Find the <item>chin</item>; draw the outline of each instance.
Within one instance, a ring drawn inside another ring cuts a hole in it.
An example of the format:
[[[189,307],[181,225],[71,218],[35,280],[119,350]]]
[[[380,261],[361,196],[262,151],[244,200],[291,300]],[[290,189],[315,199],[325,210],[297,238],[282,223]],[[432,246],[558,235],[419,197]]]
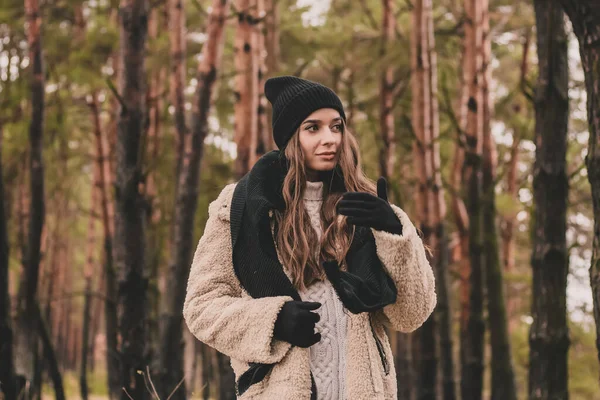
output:
[[[328,161],[324,162],[321,162],[314,166],[312,169],[316,171],[329,171],[335,168],[336,164],[336,162],[334,161]]]

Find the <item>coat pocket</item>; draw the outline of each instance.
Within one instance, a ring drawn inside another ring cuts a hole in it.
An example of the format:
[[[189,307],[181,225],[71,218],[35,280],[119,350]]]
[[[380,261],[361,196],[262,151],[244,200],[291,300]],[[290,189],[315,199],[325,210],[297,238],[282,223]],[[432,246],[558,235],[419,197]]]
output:
[[[249,363],[249,368],[242,374],[236,382],[236,392],[238,396],[242,395],[253,385],[263,381],[268,373],[272,370],[274,364]]]
[[[375,329],[373,325],[373,319],[369,317],[371,332],[376,344],[379,356],[380,361],[385,375],[389,375],[390,371],[390,367],[388,358],[387,358],[383,344],[379,337],[377,335]]]

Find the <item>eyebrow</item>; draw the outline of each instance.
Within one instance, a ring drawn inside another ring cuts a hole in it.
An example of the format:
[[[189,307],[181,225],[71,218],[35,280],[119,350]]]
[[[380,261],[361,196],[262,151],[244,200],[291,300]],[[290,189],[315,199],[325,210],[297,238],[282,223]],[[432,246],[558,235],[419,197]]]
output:
[[[303,122],[303,124],[312,123],[321,123],[322,121],[323,120],[315,119],[310,119],[312,120],[307,120]],[[342,120],[342,118],[341,117],[337,117],[332,120],[332,122],[338,122]]]

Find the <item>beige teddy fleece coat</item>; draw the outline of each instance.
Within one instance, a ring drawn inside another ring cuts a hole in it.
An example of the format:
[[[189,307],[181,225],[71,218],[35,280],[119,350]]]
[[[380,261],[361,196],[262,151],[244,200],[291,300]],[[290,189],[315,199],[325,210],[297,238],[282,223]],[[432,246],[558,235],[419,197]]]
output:
[[[245,292],[238,281],[233,268],[230,226],[230,207],[235,183],[226,186],[215,201],[209,205],[209,218],[195,253],[189,277],[183,314],[190,331],[201,341],[230,357],[236,379],[249,368],[251,362],[276,364],[262,381],[252,385],[239,399],[282,400],[309,400],[311,395],[309,349],[297,347],[273,338],[273,329],[279,311],[284,303],[293,299],[287,296],[260,298],[254,299]],[[403,332],[410,332],[420,327],[432,312],[436,304],[435,284],[432,270],[426,257],[425,250],[413,224],[401,208],[391,205],[403,225],[402,236],[372,229],[375,238],[378,256],[397,286],[397,301],[376,312],[355,314],[348,312],[348,321],[346,345],[346,391],[344,399],[354,400],[397,399],[397,384],[392,352],[384,326]],[[385,373],[383,364],[371,326],[383,347],[389,366],[389,373]]]

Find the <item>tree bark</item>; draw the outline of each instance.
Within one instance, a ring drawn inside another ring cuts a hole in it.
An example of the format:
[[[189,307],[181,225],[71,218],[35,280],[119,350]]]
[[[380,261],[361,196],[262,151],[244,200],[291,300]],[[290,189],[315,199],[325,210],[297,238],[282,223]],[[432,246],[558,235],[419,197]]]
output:
[[[456,228],[455,241],[455,246],[452,251],[452,260],[457,263],[460,284],[458,296],[459,304],[459,324],[461,334],[459,338],[461,374],[465,367],[464,363],[463,350],[466,346],[464,332],[466,332],[466,323],[469,312],[469,287],[468,283],[470,266],[468,257],[469,235],[469,217],[461,189],[465,186],[462,170],[465,162],[466,146],[466,136],[465,132],[467,120],[467,108],[469,93],[468,77],[464,68],[467,62],[467,54],[471,54],[472,50],[467,51],[466,35],[463,40],[462,57],[462,63],[463,71],[460,84],[460,97],[456,114],[458,115],[457,133],[451,177],[451,205]]]
[[[258,135],[257,133],[258,141],[256,149],[256,160],[266,153],[275,149],[276,145],[273,138],[270,125],[270,116],[267,112],[268,106],[268,101],[264,92],[264,85],[269,72],[267,64],[267,37],[269,33],[267,12],[272,12],[265,9],[268,0],[255,0],[257,5],[257,14],[259,22],[256,27],[257,42],[258,74],[258,107],[257,111]]]
[[[411,80],[413,101],[412,106],[412,124],[415,135],[415,144],[413,148],[415,155],[419,185],[419,194],[417,202],[417,220],[424,235],[423,239],[428,245],[432,239],[432,232],[434,200],[430,183],[433,177],[432,136],[432,103],[436,100],[432,98],[431,83],[431,71],[428,27],[428,19],[431,2],[427,0],[418,0],[413,3],[411,46]],[[437,322],[433,313],[416,333],[413,343],[413,354],[418,356],[414,358],[417,375],[417,398],[425,400],[429,399],[433,400],[437,398],[439,373],[438,368],[438,352],[436,340]]]
[[[237,146],[237,156],[233,166],[236,179],[240,179],[249,171],[256,160],[257,129],[258,87],[258,66],[256,52],[257,41],[254,27],[257,22],[255,15],[254,0],[237,0],[234,5],[238,13],[238,24],[236,29],[234,51],[234,60],[236,73],[235,84],[235,91],[236,101],[234,105],[234,140]]]
[[[13,356],[13,334],[11,325],[9,283],[9,245],[7,227],[7,213],[8,209],[4,203],[5,196],[3,183],[5,179],[0,179],[0,361],[0,383],[0,394],[3,394],[6,399],[16,398],[16,393],[14,369]],[[3,130],[2,123],[0,120],[0,177],[4,177],[3,170],[2,160],[3,140]]]
[[[173,295],[163,296],[161,341],[159,349],[161,371],[164,381],[162,396],[167,397],[183,377],[183,341],[182,330],[183,318],[182,313],[185,296],[185,289],[193,254],[194,219],[198,198],[198,185],[204,140],[208,132],[208,117],[213,89],[221,59],[223,33],[228,1],[222,0],[214,0],[208,26],[208,39],[203,48],[203,56],[198,68],[197,78],[198,84],[194,99],[191,134],[187,136],[182,163],[178,180],[178,189],[176,197],[171,259],[169,266],[169,277],[166,281],[166,292]],[[185,384],[182,384],[172,398],[183,399],[186,393]]]
[[[415,379],[413,358],[412,355],[412,340],[414,336],[409,334],[397,333],[396,338],[395,362],[397,377],[397,381],[398,399],[409,400],[415,400],[416,392],[414,385]]]
[[[43,319],[41,311],[37,302],[34,306],[34,317],[39,330],[40,337],[42,344],[47,368],[54,388],[56,400],[65,400],[66,398],[64,392],[62,381],[62,377],[59,369],[55,351],[51,341],[47,325]]]
[[[200,347],[202,370],[202,400],[209,400],[211,390],[212,382],[214,382],[213,375],[214,370],[212,367],[211,354],[214,350],[205,344],[201,342]]]
[[[165,66],[159,65],[149,72],[146,102],[148,115],[147,134],[144,151],[145,156],[154,167],[149,165],[143,192],[148,208],[146,215],[146,267],[149,285],[147,294],[148,298],[147,308],[148,316],[148,350],[151,355],[152,372],[156,371],[159,360],[158,349],[160,338],[160,300],[164,277],[161,273],[162,254],[168,246],[161,228],[162,220],[161,205],[161,198],[157,192],[158,163],[161,147],[162,128],[161,123],[161,115],[163,108],[163,93],[168,70]],[[173,50],[181,47],[182,43],[177,43],[184,35],[182,26],[175,26],[183,14],[183,10],[177,8],[177,4],[172,5],[176,8],[172,13],[168,11],[172,2],[166,2],[158,7],[152,8],[148,25],[148,35],[151,41],[157,40],[160,30],[168,30],[171,47],[171,54],[177,58],[176,62],[180,62],[180,51]],[[179,145],[186,133],[184,105],[184,93],[178,94],[179,89],[183,90],[185,75],[173,79],[171,86],[171,104],[175,107],[174,120],[176,129],[173,137],[176,144],[176,166],[175,171],[179,171],[181,162],[181,155],[179,151]],[[162,378],[157,375],[152,375],[156,386],[161,386]],[[173,72],[183,73],[183,69],[170,66]],[[183,133],[178,131],[183,122]],[[175,184],[174,193],[179,189]],[[181,117],[178,108],[181,107]],[[172,25],[170,19],[174,19]]]
[[[572,23],[574,32],[578,39],[581,59],[585,80],[587,96],[587,109],[589,130],[588,153],[586,157],[586,165],[592,193],[592,200],[594,215],[594,230],[593,249],[590,270],[590,278],[592,290],[594,315],[596,327],[596,343],[598,355],[600,361],[600,4],[593,0],[559,0]]]
[[[181,165],[184,156],[186,137],[188,133],[188,129],[185,119],[185,99],[184,90],[186,83],[185,65],[186,57],[185,24],[185,12],[183,0],[168,0],[169,25],[170,61],[170,92],[171,102],[175,109],[174,118],[174,123],[177,133],[176,137],[177,149],[177,161],[176,176],[179,176]]]
[[[437,63],[433,27],[432,4],[431,0],[421,0],[414,3],[412,50],[413,109],[412,124],[415,132],[417,149],[416,158],[419,164],[419,183],[421,195],[418,215],[424,240],[433,250],[432,260],[436,279],[436,286],[438,294],[438,305],[435,311],[418,331],[418,344],[420,359],[418,371],[419,399],[433,399],[440,397],[447,399],[456,399],[453,359],[453,344],[451,332],[451,317],[448,294],[448,247],[444,224],[446,212],[440,169],[441,165],[439,141],[439,114],[437,88]]]
[[[529,334],[530,355],[529,360],[529,399],[568,399],[568,359],[569,336],[567,323],[566,294],[568,267],[568,253],[566,241],[566,219],[568,188],[568,181],[566,169],[566,158],[568,119],[568,41],[564,25],[564,15],[559,3],[534,0],[537,34],[539,69],[538,81],[535,93],[535,132],[536,154],[533,175],[533,198],[535,206],[532,263],[533,274],[532,287],[532,323]]]
[[[99,175],[98,188],[99,189],[103,234],[103,276],[105,299],[101,304],[104,311],[105,321],[107,379],[109,398],[113,400],[121,396],[121,392],[118,371],[119,371],[117,341],[116,280],[113,264],[112,243],[114,228],[114,211],[112,202],[108,194],[112,175],[110,166],[108,142],[106,136],[103,132],[100,120],[98,99],[94,96],[89,105],[92,113],[97,157],[96,161]]]
[[[119,87],[120,112],[118,121],[116,161],[117,171],[115,186],[116,194],[114,258],[118,275],[118,287],[117,308],[120,334],[121,338],[119,345],[120,367],[120,379],[123,391],[120,397],[124,400],[130,396],[136,400],[148,398],[143,375],[137,371],[146,371],[147,363],[147,288],[148,284],[145,265],[145,201],[140,192],[143,177],[140,153],[145,127],[145,83],[144,58],[148,16],[148,6],[146,0],[122,0],[120,6],[120,47],[123,72]]]
[[[501,249],[503,268],[504,273],[511,274],[515,271],[515,241],[514,232],[516,224],[516,217],[517,213],[503,216],[500,227],[502,241],[501,245]],[[515,203],[518,203],[517,169],[519,157],[519,147],[523,136],[527,132],[522,124],[515,124],[513,127],[513,142],[510,149],[510,157],[506,170],[506,188],[505,193],[511,197]],[[518,304],[518,297],[513,291],[512,284],[505,282],[506,294],[506,310],[508,322],[508,329],[509,333],[513,332],[518,322],[516,313],[516,309]],[[531,38],[531,30],[527,30],[523,46],[523,52],[521,64],[521,77],[520,81],[523,88],[529,69],[529,54]],[[526,109],[522,103],[526,98],[522,95],[519,102],[515,102],[514,108],[515,112],[524,116]]]
[[[280,51],[279,27],[280,23],[278,1],[274,0],[259,0],[264,1],[266,14],[265,17],[265,41],[264,45],[266,52],[266,75],[273,76],[279,71],[279,61],[281,56]],[[271,122],[272,120],[272,108],[267,105],[265,108],[267,116],[267,129],[272,149],[276,149],[276,145],[274,142]],[[261,86],[264,92],[264,82]]]
[[[499,257],[498,234],[496,228],[496,216],[495,187],[497,160],[497,149],[491,130],[492,104],[489,86],[491,79],[491,40],[489,36],[489,5],[488,0],[482,0],[482,100],[481,104],[483,119],[483,179],[482,184],[483,196],[482,205],[483,223],[486,228],[483,241],[484,260],[487,294],[487,305],[491,353],[491,400],[517,400],[517,396],[508,329],[503,287],[504,281]]]
[[[469,221],[468,234],[468,261],[464,262],[465,286],[464,299],[469,306],[462,308],[463,314],[461,320],[461,391],[463,399],[478,400],[482,398],[483,380],[484,350],[483,291],[482,216],[481,212],[482,176],[481,167],[482,159],[482,109],[481,70],[482,60],[479,50],[482,44],[482,3],[477,0],[464,0],[467,23],[465,25],[465,57],[463,69],[464,79],[468,89],[466,124],[464,128],[466,146],[462,170],[463,194]]]
[[[235,388],[235,379],[233,371],[230,365],[230,361],[229,357],[221,353],[217,352],[216,357],[217,358],[219,387],[219,399],[226,400],[232,400],[236,399]]]
[[[379,159],[380,163],[380,176],[385,177],[388,181],[393,174],[395,162],[396,144],[394,126],[393,105],[393,78],[394,70],[390,62],[382,67],[380,78],[380,94],[379,98],[380,102],[379,109],[380,115],[379,122],[383,145],[381,151]],[[382,0],[383,14],[380,56],[383,59],[391,47],[395,40],[396,27],[394,9],[392,0]]]
[[[85,288],[82,323],[83,324],[82,335],[80,373],[79,381],[80,385],[80,391],[82,400],[88,400],[89,390],[87,380],[87,370],[90,345],[90,336],[91,312],[93,283],[92,279],[94,267],[94,255],[96,242],[95,231],[95,215],[94,210],[96,210],[98,205],[99,177],[99,163],[94,160],[93,171],[93,180],[91,188],[91,192],[90,212],[88,224],[86,256],[84,271]],[[94,159],[99,157],[99,154],[94,154]],[[91,95],[95,98],[95,93]],[[96,117],[92,115],[93,120]]]
[[[35,368],[34,361],[37,357],[38,341],[38,329],[35,311],[37,296],[39,271],[41,255],[41,239],[45,216],[44,189],[44,169],[42,153],[43,147],[44,112],[44,101],[45,87],[41,40],[41,15],[38,0],[25,0],[25,11],[27,22],[26,31],[30,64],[31,118],[29,128],[29,141],[30,145],[29,162],[30,195],[27,238],[23,254],[23,273],[18,295],[17,306],[18,311],[17,322],[18,331],[16,335],[19,358],[25,356],[24,371],[26,379],[33,381]],[[35,394],[35,388],[31,388],[31,392]]]
[[[441,379],[442,389],[441,393],[444,400],[456,400],[456,392],[453,351],[454,347],[452,336],[452,311],[450,307],[448,268],[448,242],[445,225],[446,213],[446,206],[441,174],[441,164],[440,145],[437,64],[437,55],[435,49],[435,44],[433,18],[433,2],[428,0],[424,13],[425,32],[424,37],[426,45],[424,48],[429,66],[426,70],[429,92],[425,94],[430,98],[429,116],[430,141],[431,155],[429,159],[431,163],[431,176],[428,180],[430,187],[429,193],[432,198],[431,203],[432,220],[431,225],[432,230],[430,243],[433,250],[434,270],[436,274],[437,304],[434,316],[436,320],[436,349],[439,350],[440,370],[438,374]]]
[[[183,360],[184,368],[183,367],[186,386],[186,398],[192,398],[195,390],[197,381],[198,359],[198,352],[197,350],[199,342],[189,330],[183,330],[184,352]]]

